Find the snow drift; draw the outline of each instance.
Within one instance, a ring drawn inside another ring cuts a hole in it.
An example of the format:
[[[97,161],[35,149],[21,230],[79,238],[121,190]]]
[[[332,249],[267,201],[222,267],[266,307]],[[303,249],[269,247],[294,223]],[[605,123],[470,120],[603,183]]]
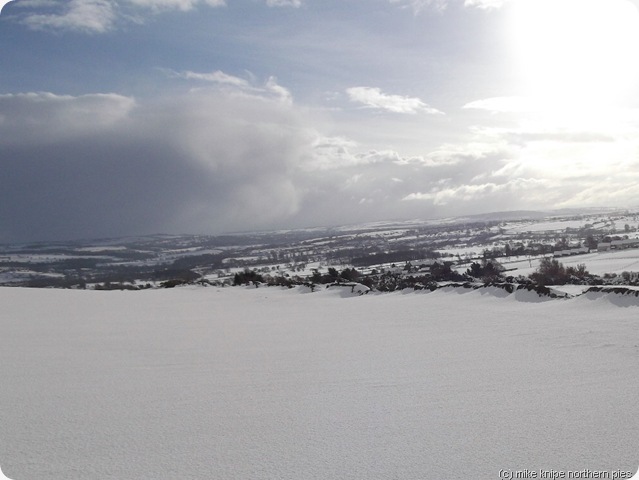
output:
[[[288,479],[498,479],[500,469],[615,470],[636,471],[639,464],[639,387],[637,380],[639,341],[637,310],[583,297],[534,303],[518,301],[514,293],[502,298],[474,289],[462,294],[444,291],[343,296],[338,289],[323,289],[313,293],[275,288],[186,288],[137,292],[0,289],[0,466],[11,479]]]

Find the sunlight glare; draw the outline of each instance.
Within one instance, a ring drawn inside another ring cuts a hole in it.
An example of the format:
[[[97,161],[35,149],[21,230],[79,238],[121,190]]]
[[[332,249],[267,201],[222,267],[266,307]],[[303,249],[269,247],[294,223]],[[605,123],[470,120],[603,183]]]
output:
[[[514,2],[511,34],[515,56],[520,64],[524,93],[541,101],[565,106],[582,105],[607,105],[621,101],[636,84],[638,71],[639,45],[639,9],[628,0],[519,0]]]

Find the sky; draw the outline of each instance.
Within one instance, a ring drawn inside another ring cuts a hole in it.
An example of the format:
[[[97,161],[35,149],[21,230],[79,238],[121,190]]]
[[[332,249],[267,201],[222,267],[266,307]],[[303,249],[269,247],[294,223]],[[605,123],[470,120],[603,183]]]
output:
[[[0,242],[70,240],[162,233],[218,234],[228,232],[328,226],[385,220],[426,219],[509,210],[539,210],[598,206],[635,208],[639,180],[639,0],[15,0],[5,4],[0,15]]]

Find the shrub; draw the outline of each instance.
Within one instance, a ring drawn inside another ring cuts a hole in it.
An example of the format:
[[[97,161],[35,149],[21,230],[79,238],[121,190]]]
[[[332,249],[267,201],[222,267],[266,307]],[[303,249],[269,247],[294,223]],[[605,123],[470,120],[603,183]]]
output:
[[[541,259],[538,269],[530,275],[530,278],[537,284],[541,286],[550,285],[562,285],[568,283],[569,275],[562,263],[555,259],[547,257]]]
[[[264,279],[262,275],[253,270],[246,269],[242,272],[239,272],[234,275],[233,285],[245,285],[253,283],[263,283]]]

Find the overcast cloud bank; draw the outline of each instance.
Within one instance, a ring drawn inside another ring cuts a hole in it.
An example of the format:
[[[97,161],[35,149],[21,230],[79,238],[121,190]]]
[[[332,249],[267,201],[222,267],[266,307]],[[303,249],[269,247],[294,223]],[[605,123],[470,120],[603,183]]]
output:
[[[157,232],[193,232],[212,233],[283,226],[346,223],[383,218],[409,218],[525,207],[523,197],[541,207],[566,206],[565,196],[572,183],[576,196],[586,188],[596,193],[599,183],[579,172],[559,171],[541,176],[535,170],[536,163],[516,159],[539,144],[565,145],[582,142],[576,137],[562,136],[557,132],[540,133],[526,148],[519,145],[523,131],[481,132],[483,142],[444,146],[423,156],[404,156],[396,150],[371,150],[348,138],[326,136],[315,126],[314,112],[292,103],[288,91],[271,80],[260,88],[232,80],[220,71],[212,75],[233,90],[203,88],[173,97],[140,100],[115,94],[99,94],[74,97],[40,93],[0,96],[0,110],[3,114],[0,130],[1,201],[0,214],[6,239],[71,238]],[[609,182],[627,183],[628,169],[609,176]],[[585,137],[583,145],[592,150],[599,143],[615,140]],[[579,200],[591,204],[597,202],[597,195],[585,198]],[[599,197],[601,202],[609,198],[610,191]]]

